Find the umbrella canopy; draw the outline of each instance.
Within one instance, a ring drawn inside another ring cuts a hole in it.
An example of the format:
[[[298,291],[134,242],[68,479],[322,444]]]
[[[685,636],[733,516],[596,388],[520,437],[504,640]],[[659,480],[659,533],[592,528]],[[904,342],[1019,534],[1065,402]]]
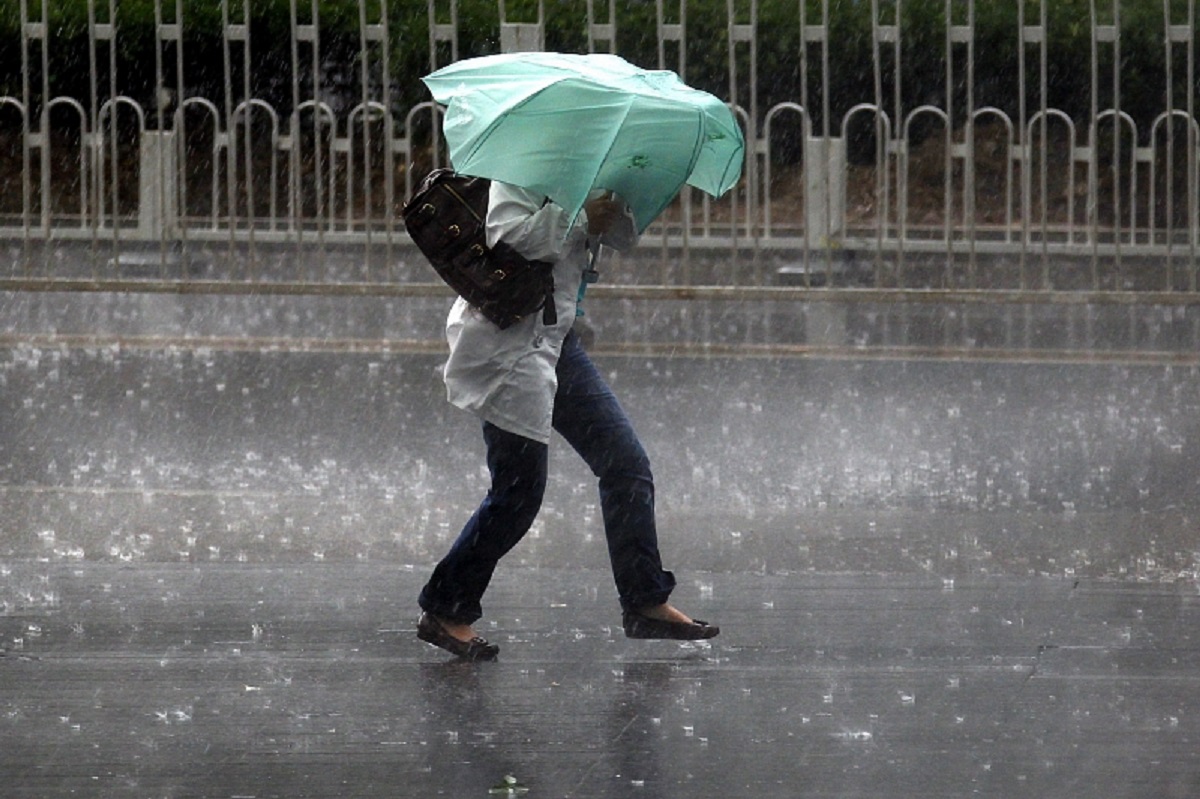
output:
[[[577,55],[523,52],[472,58],[449,65],[423,78],[436,101],[446,107],[443,128],[453,166],[458,172],[503,181],[545,194],[575,217],[594,188],[613,191],[629,204],[640,232],[670,203],[685,182],[718,198],[739,180],[744,156],[744,137],[729,107],[712,95],[685,85],[673,71],[645,71],[612,54]]]

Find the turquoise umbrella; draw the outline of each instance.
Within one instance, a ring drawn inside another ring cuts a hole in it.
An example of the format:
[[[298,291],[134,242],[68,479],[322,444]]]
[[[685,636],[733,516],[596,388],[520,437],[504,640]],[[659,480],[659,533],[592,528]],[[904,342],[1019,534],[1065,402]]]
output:
[[[743,135],[729,107],[712,95],[685,85],[674,72],[643,70],[616,56],[604,54],[580,55],[537,52],[487,56],[459,61],[422,78],[436,101],[446,107],[443,128],[453,167],[461,173],[503,181],[542,193],[576,216],[593,188],[613,191],[630,205],[639,230],[644,230],[673,199],[685,183],[718,198],[739,180],[744,156]]]

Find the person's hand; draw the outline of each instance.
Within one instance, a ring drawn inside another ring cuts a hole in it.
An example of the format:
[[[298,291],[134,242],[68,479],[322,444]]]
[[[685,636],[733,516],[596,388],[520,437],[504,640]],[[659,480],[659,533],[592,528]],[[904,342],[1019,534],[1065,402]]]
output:
[[[625,216],[624,204],[610,192],[600,197],[591,200],[585,203],[584,210],[587,216],[589,235],[600,235],[607,232]]]

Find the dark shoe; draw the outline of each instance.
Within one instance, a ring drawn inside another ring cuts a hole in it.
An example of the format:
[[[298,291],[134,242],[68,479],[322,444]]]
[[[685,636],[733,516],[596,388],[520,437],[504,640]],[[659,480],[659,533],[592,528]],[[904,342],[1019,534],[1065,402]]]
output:
[[[626,637],[634,639],[697,640],[711,639],[719,634],[721,628],[696,619],[689,623],[664,621],[650,618],[634,611],[624,611],[623,616],[623,626]]]
[[[451,635],[436,618],[428,613],[422,613],[417,623],[417,636],[421,640],[441,648],[460,658],[471,661],[484,660],[495,660],[500,648],[477,636],[468,641],[463,641]]]

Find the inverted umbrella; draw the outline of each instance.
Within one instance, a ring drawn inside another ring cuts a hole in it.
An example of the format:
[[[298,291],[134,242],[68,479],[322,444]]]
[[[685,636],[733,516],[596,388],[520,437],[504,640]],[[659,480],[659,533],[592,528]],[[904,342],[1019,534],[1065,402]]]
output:
[[[687,183],[718,198],[739,180],[744,156],[744,137],[729,107],[712,95],[685,85],[674,72],[643,70],[612,54],[579,55],[523,52],[472,58],[449,65],[423,78],[436,101],[446,107],[443,126],[452,165],[459,172],[514,184],[546,195],[575,217],[594,188],[615,191],[631,208],[639,231],[643,231]]]

